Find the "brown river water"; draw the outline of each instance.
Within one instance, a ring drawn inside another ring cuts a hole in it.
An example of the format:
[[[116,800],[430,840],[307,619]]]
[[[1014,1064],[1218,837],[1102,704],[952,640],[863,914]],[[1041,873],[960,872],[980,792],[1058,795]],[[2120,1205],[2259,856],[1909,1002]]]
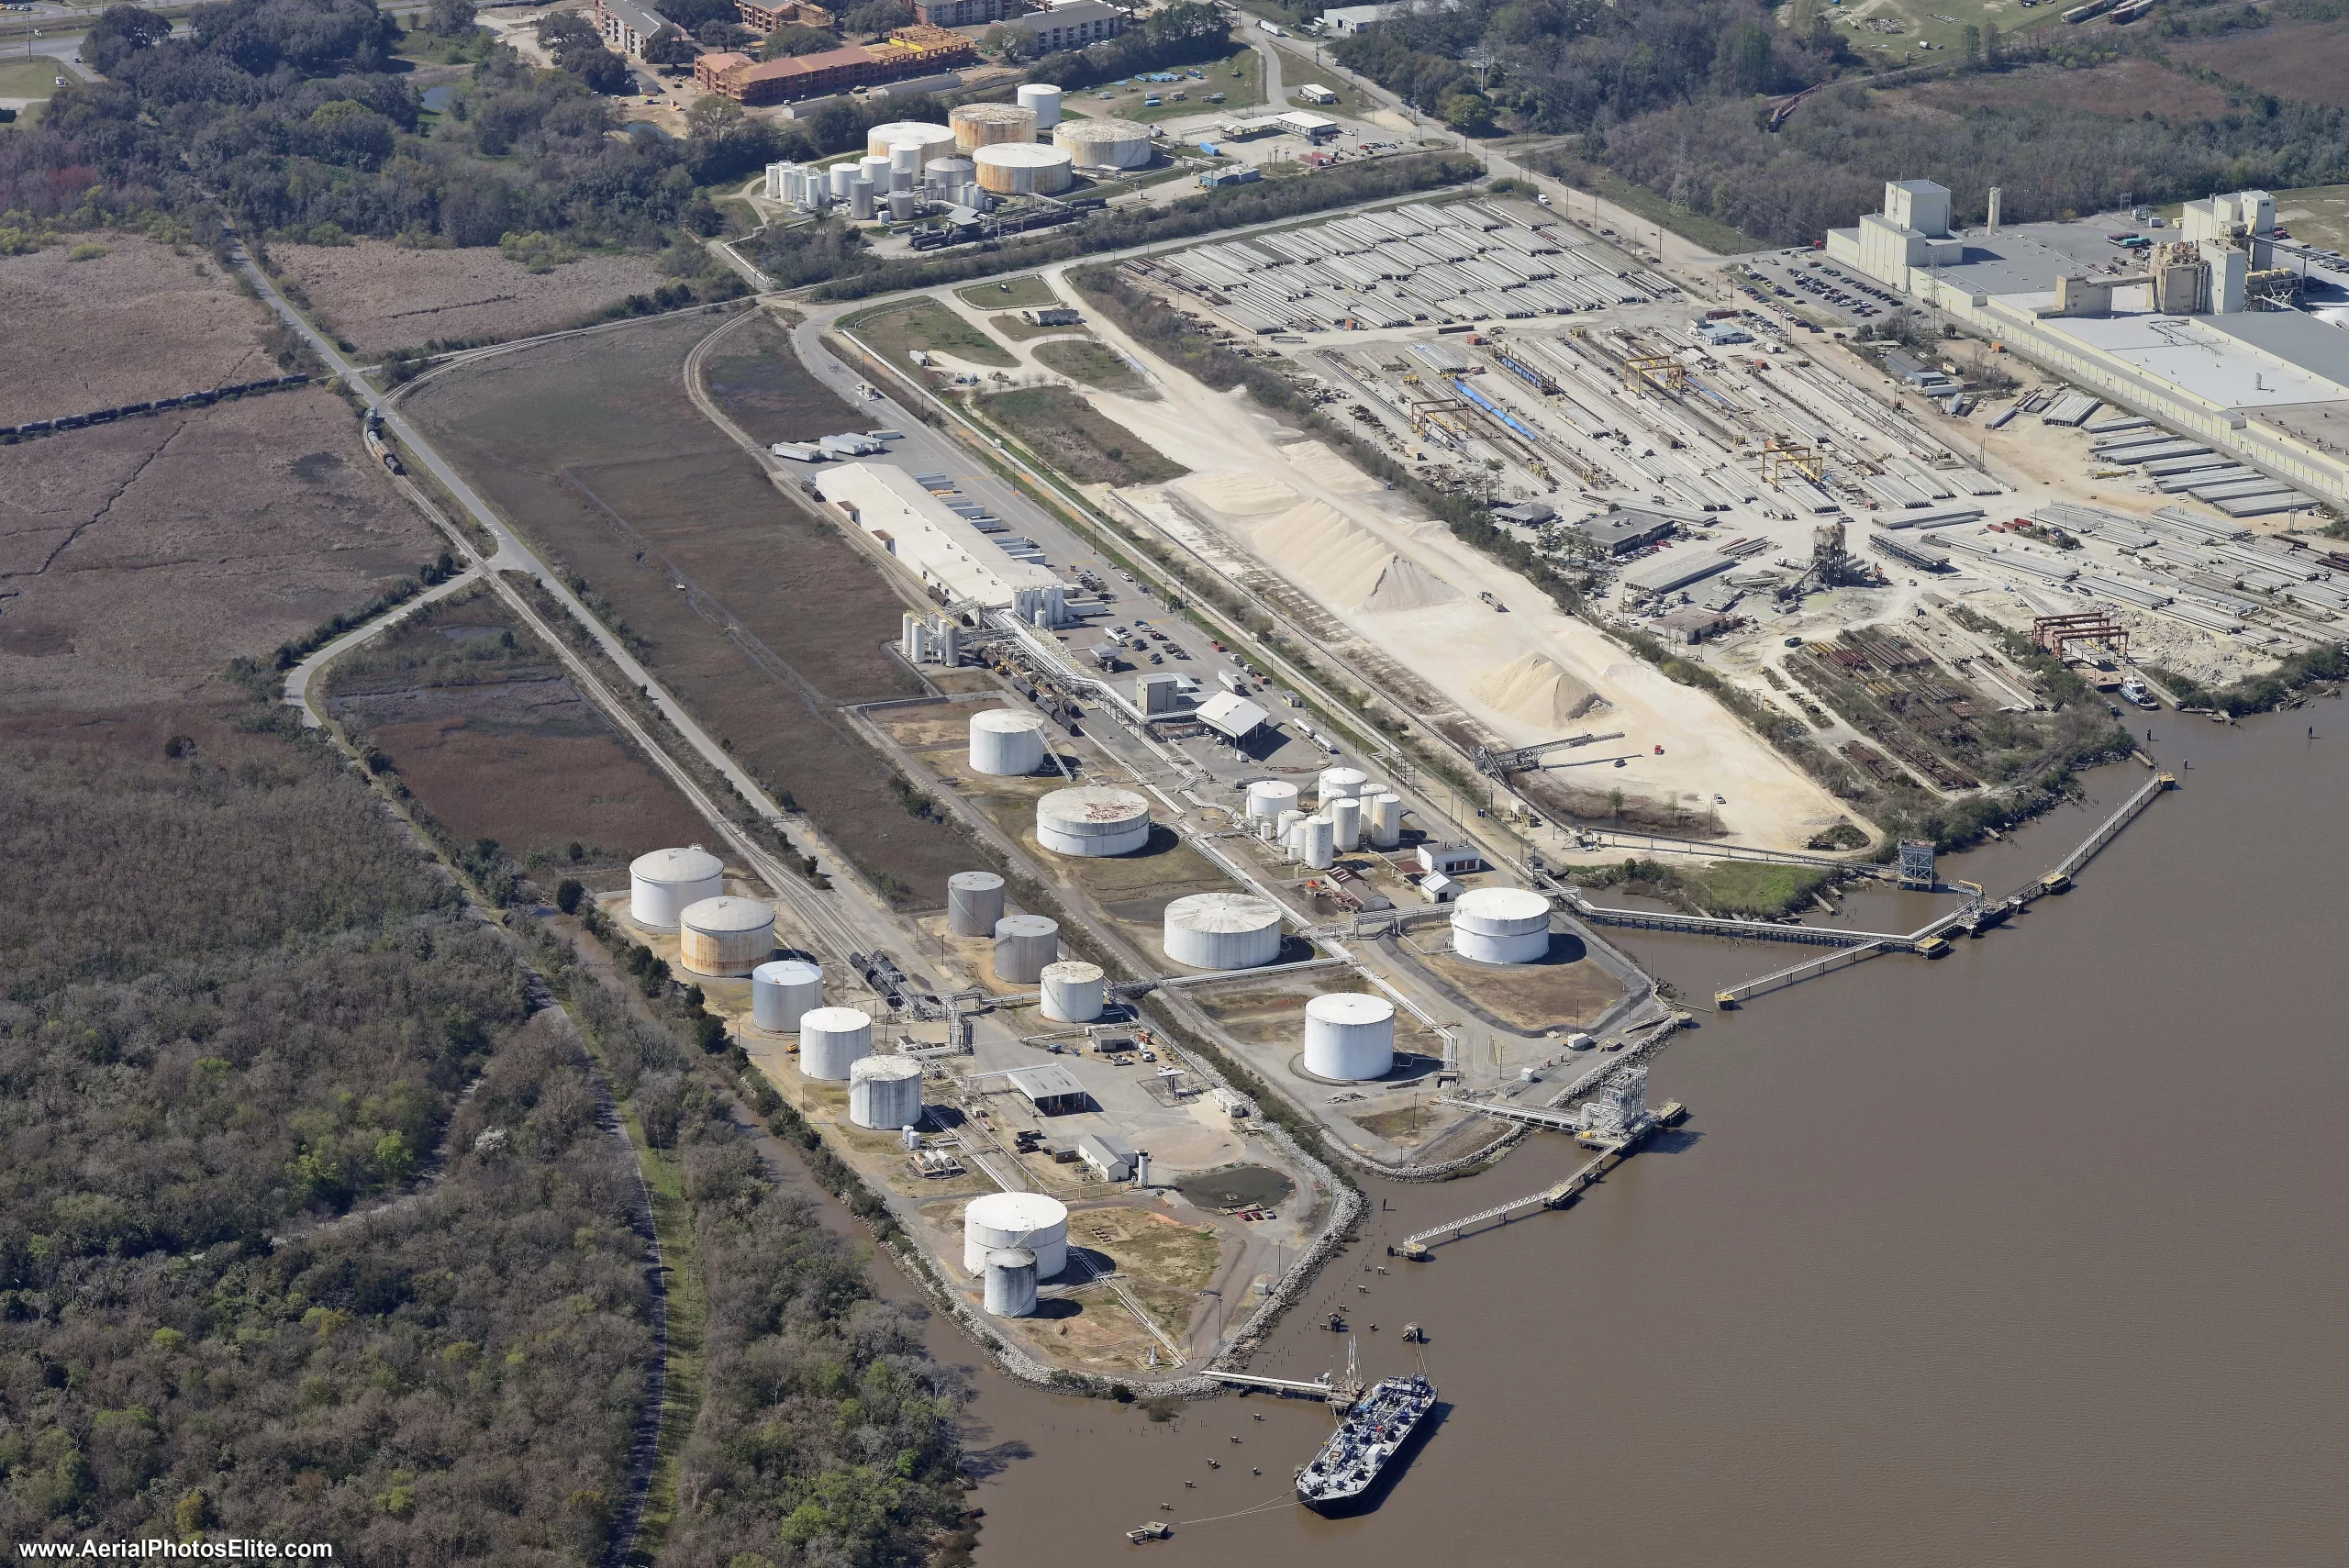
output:
[[[2183,778],[2058,896],[1938,962],[1891,956],[1702,1020],[1654,1062],[1650,1097],[1688,1103],[1687,1131],[1639,1154],[1575,1206],[1438,1248],[1434,1262],[1404,1266],[1383,1249],[1415,1229],[1544,1186],[1582,1157],[1545,1136],[1477,1178],[1431,1186],[1372,1184],[1364,1239],[1320,1278],[1308,1306],[1349,1310],[1369,1376],[1411,1369],[1402,1325],[1423,1324],[1442,1418],[1377,1512],[1333,1522],[1289,1502],[1289,1476],[1329,1429],[1321,1407],[1260,1396],[1207,1401],[1162,1424],[1137,1409],[1027,1390],[979,1368],[968,1443],[982,1481],[978,1568],[1111,1562],[1363,1568],[1612,1559],[1674,1564],[2336,1564],[2349,1562],[2349,1031],[2340,1020],[2349,962],[2349,703],[2322,702],[2238,728],[2155,715],[2156,754]],[[1690,997],[1795,961],[1804,950],[1643,937],[1630,950]],[[1943,865],[2000,894],[2037,874],[2102,819],[2095,806],[2064,809],[2004,842]],[[1300,1376],[1343,1365],[1345,1344],[1306,1310],[1276,1329],[1256,1370]],[[1933,901],[1883,894],[1854,899],[1848,916],[1869,929],[1911,929]],[[2130,764],[2089,781],[2096,801],[2118,801],[2145,777]],[[1153,1518],[1176,1524],[1170,1541],[1130,1547],[1121,1532]],[[969,1345],[933,1325],[937,1352],[968,1365]]]

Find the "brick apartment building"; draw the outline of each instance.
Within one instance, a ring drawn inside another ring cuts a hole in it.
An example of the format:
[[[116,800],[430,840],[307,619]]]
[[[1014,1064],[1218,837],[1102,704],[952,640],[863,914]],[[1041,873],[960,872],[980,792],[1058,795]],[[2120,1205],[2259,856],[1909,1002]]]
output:
[[[852,46],[789,59],[758,61],[740,53],[704,54],[696,61],[696,81],[703,87],[752,107],[830,95],[858,87],[923,76],[976,61],[976,51],[968,39],[939,28],[916,24],[893,30],[888,42],[870,47]]]
[[[791,0],[777,0],[774,5],[762,5],[753,0],[736,0],[736,10],[742,25],[763,35],[770,34],[783,26],[795,23],[827,29],[833,25],[834,17],[830,11],[818,6],[796,4]]]

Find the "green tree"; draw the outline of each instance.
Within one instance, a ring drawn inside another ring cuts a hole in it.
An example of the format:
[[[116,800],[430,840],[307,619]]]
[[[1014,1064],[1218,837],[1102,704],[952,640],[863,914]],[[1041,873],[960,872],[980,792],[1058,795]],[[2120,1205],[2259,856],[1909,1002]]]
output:
[[[1982,56],[1983,36],[1980,27],[1968,23],[1962,30],[1961,49],[1965,61],[1970,65],[1979,63]]]
[[[476,8],[471,0],[433,0],[426,22],[427,30],[440,37],[461,37],[474,30],[476,24]]]
[[[1450,128],[1470,136],[1488,135],[1496,128],[1494,106],[1489,100],[1477,94],[1458,94],[1445,99],[1441,109],[1441,117]]]
[[[109,7],[86,29],[81,50],[81,59],[103,74],[111,74],[123,61],[138,51],[156,45],[169,36],[171,25],[168,19],[133,5],[117,5]]]
[[[646,61],[658,65],[689,65],[698,55],[699,50],[693,38],[673,23],[660,28],[642,45],[641,53]]]
[[[762,57],[770,60],[791,58],[826,51],[841,47],[842,41],[839,34],[803,24],[793,23],[778,28],[765,39]]]

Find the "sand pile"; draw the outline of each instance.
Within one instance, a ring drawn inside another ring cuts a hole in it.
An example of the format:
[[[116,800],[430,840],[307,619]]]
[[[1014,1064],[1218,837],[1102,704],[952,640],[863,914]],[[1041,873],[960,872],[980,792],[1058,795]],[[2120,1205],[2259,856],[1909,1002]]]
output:
[[[1572,723],[1605,699],[1554,662],[1538,653],[1529,653],[1508,664],[1486,671],[1469,688],[1473,699],[1522,722],[1544,728],[1559,728]]]
[[[1330,603],[1344,609],[1408,608],[1457,595],[1439,578],[1397,558],[1391,547],[1325,502],[1309,501],[1254,526],[1252,540],[1260,555]],[[1383,587],[1388,587],[1389,602],[1372,604]]]
[[[1356,607],[1367,611],[1397,611],[1419,609],[1460,599],[1463,594],[1441,577],[1414,562],[1390,555],[1386,565],[1370,594]]]
[[[1250,470],[1226,473],[1196,475],[1185,481],[1179,488],[1194,501],[1216,512],[1236,517],[1266,516],[1296,507],[1301,499],[1297,492],[1275,475],[1260,471]]]
[[[1324,489],[1334,494],[1362,494],[1380,490],[1383,485],[1320,440],[1305,440],[1282,448],[1282,455],[1311,481]]]

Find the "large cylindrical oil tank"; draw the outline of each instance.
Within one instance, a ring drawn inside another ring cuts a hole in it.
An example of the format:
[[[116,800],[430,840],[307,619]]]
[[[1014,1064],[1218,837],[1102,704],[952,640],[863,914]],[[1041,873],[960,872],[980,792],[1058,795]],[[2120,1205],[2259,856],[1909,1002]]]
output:
[[[818,964],[806,960],[780,960],[758,965],[751,973],[752,1023],[758,1029],[777,1033],[796,1032],[805,1013],[822,1006],[822,971]]]
[[[1342,993],[1314,996],[1306,1007],[1304,1064],[1306,1071],[1322,1078],[1344,1081],[1364,1081],[1382,1077],[1393,1065],[1394,1005],[1387,999],[1362,993]]]
[[[894,1132],[919,1122],[923,1116],[922,1069],[919,1061],[902,1055],[864,1056],[852,1062],[849,1071],[851,1120],[860,1128]]]
[[[923,165],[922,150],[918,144],[911,141],[892,142],[885,154],[889,157],[893,189],[908,189],[908,181],[899,176],[910,177],[919,175]]]
[[[1240,970],[1275,962],[1283,942],[1280,907],[1268,899],[1244,893],[1211,892],[1177,898],[1166,906],[1161,947],[1169,960],[1191,969]]]
[[[967,1274],[980,1275],[989,1252],[1021,1248],[1032,1253],[1038,1278],[1049,1280],[1066,1267],[1068,1210],[1063,1203],[1045,1195],[1029,1192],[998,1192],[975,1198],[965,1209],[963,1265]]]
[[[1369,799],[1365,826],[1366,836],[1375,849],[1388,850],[1397,847],[1401,840],[1403,805],[1399,795],[1391,792],[1384,792]]]
[[[1053,145],[1067,153],[1075,165],[1128,169],[1142,167],[1151,161],[1154,144],[1148,128],[1136,122],[1116,119],[1063,120],[1052,132]]]
[[[1455,902],[1451,917],[1453,951],[1461,957],[1489,963],[1517,964],[1536,962],[1547,955],[1550,942],[1551,903],[1542,895],[1524,888],[1484,887],[1466,892]]]
[[[887,157],[899,146],[909,145],[918,149],[917,168],[923,168],[936,159],[952,156],[956,150],[954,132],[950,127],[933,122],[895,121],[874,126],[868,132],[867,155]]]
[[[979,147],[972,155],[980,188],[997,195],[1059,194],[1068,188],[1074,178],[1072,160],[1065,150],[1028,141],[1005,141]]]
[[[891,158],[885,150],[878,153],[869,155],[859,161],[858,167],[859,177],[870,182],[877,194],[885,194],[889,188],[888,176]]]
[[[1297,828],[1297,859],[1310,870],[1329,869],[1334,862],[1334,825],[1330,816],[1318,813],[1302,820]]]
[[[976,103],[955,107],[949,116],[960,150],[966,156],[985,146],[1008,143],[1035,143],[1038,126],[1035,111],[1017,105]]]
[[[830,166],[825,172],[830,194],[836,199],[845,199],[849,196],[852,183],[858,174],[857,163],[845,161]]]
[[[872,1024],[869,1016],[860,1009],[838,1006],[814,1008],[804,1014],[799,1022],[799,1069],[805,1078],[826,1081],[849,1080],[854,1062],[872,1054]]]
[[[1036,915],[1009,916],[997,922],[995,929],[994,967],[998,979],[1012,984],[1039,984],[1046,967],[1057,962],[1059,951],[1057,923],[1049,917]]]
[[[1037,1257],[1031,1250],[1025,1248],[1007,1248],[989,1251],[984,1260],[984,1307],[988,1315],[1004,1318],[1020,1318],[1033,1315],[1037,1307]]]
[[[685,907],[680,916],[680,957],[683,966],[693,973],[715,976],[745,975],[773,957],[775,948],[774,906],[761,900],[736,896],[705,898]]]
[[[1035,772],[1045,761],[1044,718],[1041,714],[1015,709],[991,709],[975,714],[969,722],[969,764],[974,773],[998,776],[1021,776]]]
[[[1282,812],[1297,808],[1299,792],[1296,784],[1278,780],[1259,780],[1249,784],[1246,795],[1246,817],[1254,821],[1277,820]]]
[[[1103,1015],[1106,999],[1105,972],[1096,964],[1074,960],[1052,962],[1041,971],[1041,1011],[1046,1018],[1063,1023],[1089,1023]]]
[[[1361,847],[1363,838],[1364,801],[1353,798],[1341,798],[1330,803],[1326,811],[1332,822],[1334,846],[1339,852],[1352,852]]]
[[[1344,766],[1334,766],[1321,770],[1317,779],[1317,805],[1325,809],[1335,800],[1341,798],[1356,798],[1364,793],[1368,781],[1367,775],[1360,770]]]
[[[723,866],[718,858],[696,847],[657,850],[637,858],[630,866],[631,890],[630,917],[638,925],[662,931],[676,930],[682,911],[689,906],[723,893]]]
[[[1036,129],[1040,132],[1052,130],[1061,123],[1063,93],[1060,87],[1045,83],[1024,83],[1018,88],[1016,97],[1018,105],[1033,114]]]
[[[1005,912],[1005,881],[999,874],[985,872],[969,872],[952,874],[948,884],[948,926],[955,935],[977,937],[991,936]]]
[[[1041,847],[1059,854],[1095,857],[1126,854],[1145,847],[1151,835],[1151,819],[1147,799],[1134,791],[1106,785],[1082,785],[1056,791],[1042,797],[1037,804],[1037,839]]]

